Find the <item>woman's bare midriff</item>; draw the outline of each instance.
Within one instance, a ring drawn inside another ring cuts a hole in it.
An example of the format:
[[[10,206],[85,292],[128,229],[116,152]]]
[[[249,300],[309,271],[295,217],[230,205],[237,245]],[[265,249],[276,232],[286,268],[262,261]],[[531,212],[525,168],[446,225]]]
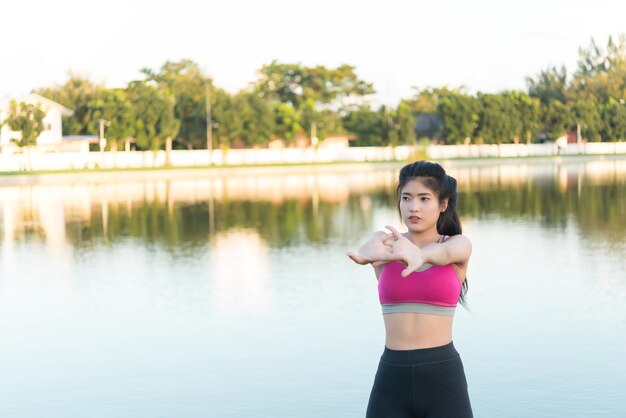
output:
[[[440,315],[409,313],[383,314],[386,333],[385,346],[390,349],[399,350],[406,350],[435,347],[445,345],[452,341],[452,331],[453,317]]]

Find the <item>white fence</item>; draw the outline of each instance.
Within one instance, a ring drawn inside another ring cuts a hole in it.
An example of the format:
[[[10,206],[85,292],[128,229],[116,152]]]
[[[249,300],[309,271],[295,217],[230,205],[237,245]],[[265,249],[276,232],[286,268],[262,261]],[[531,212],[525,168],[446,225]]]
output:
[[[236,149],[227,151],[215,150],[210,152],[206,150],[171,150],[169,157],[170,165],[174,167],[189,167],[214,165],[223,166],[228,165],[283,164],[346,162],[403,161],[425,156],[421,147],[400,146],[395,148],[389,147],[354,147],[343,149]],[[0,171],[5,172],[25,170],[59,170],[105,168],[149,168],[166,166],[167,156],[166,151],[66,152],[45,152],[35,149],[21,153],[0,152]],[[431,145],[426,150],[426,158],[439,159],[493,157],[518,157],[564,155],[626,154],[626,142],[606,143],[569,144],[563,147],[552,144],[457,145]]]
[[[563,155],[586,155],[609,154],[626,154],[626,142],[592,143],[568,144],[564,146],[560,146],[555,143],[547,144],[518,144],[484,145],[432,145],[428,147],[428,157],[435,159],[469,158],[490,157],[519,157],[540,156]]]

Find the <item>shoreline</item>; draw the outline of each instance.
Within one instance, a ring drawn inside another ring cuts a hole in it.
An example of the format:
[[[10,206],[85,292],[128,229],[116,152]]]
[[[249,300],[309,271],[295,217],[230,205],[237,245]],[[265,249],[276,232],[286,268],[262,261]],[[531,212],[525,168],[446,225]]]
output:
[[[133,180],[168,179],[202,177],[208,176],[213,177],[251,174],[278,175],[304,173],[308,172],[312,174],[361,170],[366,171],[399,168],[409,161],[392,160],[392,161],[346,162],[312,163],[236,165],[172,167],[64,170],[52,171],[0,172],[0,187],[39,184],[47,184],[97,182],[109,182],[128,181],[129,174]],[[485,166],[503,164],[529,163],[531,164],[581,162],[604,160],[615,160],[626,159],[626,154],[582,154],[576,155],[525,156],[517,157],[481,157],[434,159],[428,161],[437,162],[447,167],[461,167],[471,165]]]

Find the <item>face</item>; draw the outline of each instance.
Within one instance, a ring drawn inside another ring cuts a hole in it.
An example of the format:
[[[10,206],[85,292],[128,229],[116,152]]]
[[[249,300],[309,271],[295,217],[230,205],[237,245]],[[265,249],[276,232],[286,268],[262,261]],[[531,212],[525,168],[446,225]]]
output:
[[[440,202],[434,191],[425,186],[420,179],[410,180],[401,190],[400,201],[400,210],[403,221],[411,232],[423,232],[435,227],[441,212],[445,210],[447,204],[446,200]]]

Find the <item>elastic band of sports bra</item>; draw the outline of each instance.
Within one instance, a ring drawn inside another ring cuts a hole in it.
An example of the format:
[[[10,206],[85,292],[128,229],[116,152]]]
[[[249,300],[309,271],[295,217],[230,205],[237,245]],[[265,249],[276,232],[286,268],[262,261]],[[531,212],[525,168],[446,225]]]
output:
[[[449,316],[454,316],[455,312],[456,306],[452,307],[439,306],[422,303],[399,303],[395,304],[381,304],[382,314],[405,313],[418,313],[438,315]]]

